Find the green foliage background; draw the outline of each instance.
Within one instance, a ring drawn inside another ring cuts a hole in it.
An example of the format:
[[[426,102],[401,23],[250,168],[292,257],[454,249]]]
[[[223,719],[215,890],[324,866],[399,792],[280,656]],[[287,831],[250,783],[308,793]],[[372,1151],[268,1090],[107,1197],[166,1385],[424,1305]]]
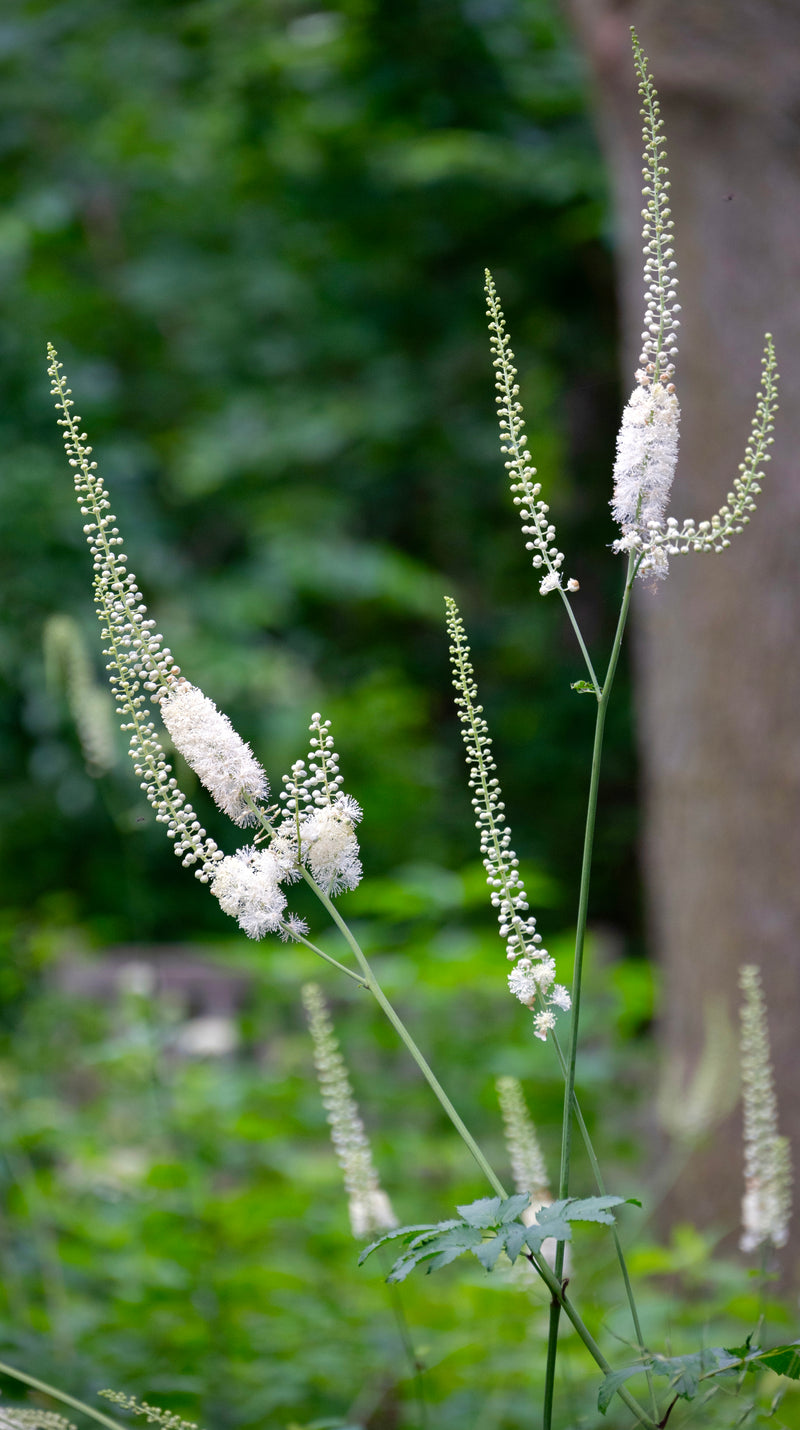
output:
[[[531,899],[566,979],[592,711],[568,686],[583,672],[560,609],[540,600],[511,505],[498,446],[482,295],[483,267],[493,268],[517,350],[531,444],[580,591],[581,619],[594,647],[607,649],[620,571],[610,556],[609,469],[617,418],[612,271],[604,182],[587,115],[584,79],[555,0],[330,0],[324,7],[277,0],[6,0],[0,25],[0,250],[4,476],[0,512],[2,702],[0,1060],[3,1354],[86,1395],[104,1383],[161,1401],[215,1426],[322,1426],[415,1424],[384,1289],[373,1271],[358,1273],[297,1004],[300,979],[320,973],[297,949],[243,947],[217,905],[174,861],[133,782],[120,737],[117,764],[101,781],[89,778],[62,690],[45,680],[41,632],[54,612],[75,618],[101,677],[87,555],[43,370],[46,339],[59,347],[151,610],[186,672],[229,713],[277,782],[304,747],[312,709],[332,717],[348,789],[362,802],[365,883],[346,906],[450,1091],[502,1160],[491,1076],[508,1071],[526,1078],[549,1156],[556,1157],[558,1089],[549,1060],[504,992],[502,954],[483,889],[451,700],[442,595],[461,602]],[[408,1290],[410,1317],[429,1363],[438,1427],[532,1425],[546,1306],[463,1268]],[[254,976],[241,1059],[183,1064],[169,1052],[174,1008],[82,1005],[53,994],[49,974],[64,954],[148,944],[199,943]],[[336,985],[336,1014],[386,1182],[403,1219],[434,1219],[483,1190],[378,1015]],[[634,1035],[649,1019],[651,991],[643,964],[600,962],[583,1091],[591,1117],[613,1086],[621,1119],[606,1126],[612,1166],[628,1166],[639,1129],[632,1111],[644,1071]],[[609,735],[594,915],[635,942],[634,775],[623,679]],[[696,1301],[707,1247],[690,1233],[672,1256],[643,1252],[645,1272],[683,1276]],[[591,1369],[567,1348],[563,1424],[595,1424]],[[583,1260],[592,1324],[609,1265],[589,1233]],[[727,1307],[732,1287],[721,1274],[706,1303]],[[233,846],[198,791],[193,797],[220,841]],[[137,1171],[121,1179],[114,1152],[132,1152]]]
[[[464,607],[521,851],[554,879],[559,920],[569,919],[589,713],[567,687],[582,672],[562,615],[538,599],[499,458],[482,293],[483,267],[494,269],[516,344],[533,449],[584,596],[582,616],[598,644],[605,633],[604,595],[618,586],[606,492],[616,418],[611,260],[605,236],[604,182],[586,114],[582,74],[551,0],[300,5],[286,0],[148,4],[141,0],[9,1],[0,34],[2,193],[0,260],[6,298],[2,342],[5,474],[2,506],[4,730],[2,893],[26,918],[69,912],[112,938],[182,938],[187,928],[227,933],[226,920],[167,859],[125,769],[99,789],[87,778],[65,708],[42,684],[41,629],[51,611],[71,612],[97,652],[85,548],[53,419],[42,356],[47,337],[60,348],[149,604],[183,668],[228,712],[262,757],[274,780],[303,749],[309,712],[320,707],[333,718],[348,784],[366,808],[365,849],[369,874],[419,860],[452,868],[475,856],[449,690],[441,594],[453,592]],[[598,913],[630,926],[631,762],[626,729],[618,727],[609,768],[605,854],[597,885]]]

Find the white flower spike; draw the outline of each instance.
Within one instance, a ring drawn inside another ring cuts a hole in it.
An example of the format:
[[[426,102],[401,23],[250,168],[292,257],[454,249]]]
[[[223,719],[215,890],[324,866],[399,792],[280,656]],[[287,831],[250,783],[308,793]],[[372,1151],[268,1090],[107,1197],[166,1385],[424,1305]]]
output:
[[[331,1139],[343,1174],[353,1236],[360,1239],[396,1227],[397,1221],[388,1198],[381,1188],[374,1166],[369,1142],[354,1099],[345,1066],[322,993],[317,984],[307,984],[302,989],[303,1003],[314,1046],[314,1056],[322,1097],[331,1131]]]
[[[567,989],[555,984],[555,963],[541,943],[534,916],[529,914],[526,893],[506,822],[501,789],[496,775],[488,728],[477,700],[477,690],[464,629],[455,601],[446,597],[447,626],[451,641],[450,652],[458,712],[469,770],[469,786],[474,792],[472,799],[492,904],[498,911],[500,933],[506,942],[507,959],[516,961],[508,976],[509,991],[534,1013],[534,1034],[544,1042],[556,1022],[551,1005],[566,1009],[571,1006]]]

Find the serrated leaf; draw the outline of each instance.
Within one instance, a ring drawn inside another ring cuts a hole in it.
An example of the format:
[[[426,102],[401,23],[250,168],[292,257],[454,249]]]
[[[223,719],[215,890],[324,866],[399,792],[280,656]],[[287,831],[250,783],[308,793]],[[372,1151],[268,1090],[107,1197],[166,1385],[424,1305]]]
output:
[[[605,1195],[571,1200],[567,1205],[564,1212],[565,1218],[570,1221],[579,1221],[596,1222],[610,1225],[614,1223],[614,1218],[610,1213],[610,1209],[625,1203],[625,1199],[617,1196]]]
[[[642,1364],[636,1364],[606,1374],[598,1392],[598,1410],[604,1415],[618,1388],[634,1375],[643,1371],[647,1368]]]
[[[499,1197],[484,1198],[463,1206],[457,1206],[457,1211],[466,1223],[475,1227],[488,1228],[497,1224],[499,1211],[503,1203]]]
[[[738,1365],[736,1358],[731,1356],[721,1347],[706,1348],[699,1352],[676,1357],[652,1356],[649,1362],[649,1368],[654,1375],[668,1377],[671,1389],[681,1398],[690,1399],[696,1395],[700,1378],[729,1369],[736,1369]]]
[[[605,1414],[609,1404],[618,1387],[635,1374],[649,1371],[655,1376],[669,1379],[670,1389],[679,1397],[689,1400],[696,1396],[700,1379],[725,1371],[738,1369],[741,1359],[719,1346],[696,1353],[673,1357],[652,1355],[636,1363],[607,1374],[602,1383],[598,1395],[598,1409]]]
[[[422,1229],[419,1235],[415,1236],[409,1243],[408,1252],[416,1251],[420,1247],[439,1236],[463,1226],[463,1222],[458,1219],[450,1219]]]
[[[794,1380],[800,1379],[800,1342],[795,1342],[761,1352],[754,1358],[759,1365]]]
[[[505,1228],[489,1240],[483,1241],[480,1245],[473,1248],[473,1253],[488,1272],[492,1271],[500,1255],[505,1247],[507,1239],[507,1232]]]
[[[508,1228],[505,1240],[506,1252],[512,1264],[515,1262],[525,1242],[528,1228],[523,1224],[518,1222]]]
[[[498,1220],[499,1225],[505,1225],[517,1219],[520,1215],[530,1204],[530,1195],[526,1192],[514,1194],[502,1203]]]
[[[396,1228],[384,1234],[369,1244],[360,1254],[358,1260],[359,1267],[379,1247],[390,1241],[424,1231],[435,1231],[438,1224],[420,1224]]]
[[[462,1245],[447,1247],[437,1254],[427,1265],[426,1270],[428,1274],[449,1264],[463,1254],[465,1250],[470,1249]]]
[[[546,1239],[553,1239],[560,1241],[569,1241],[573,1238],[570,1224],[560,1218],[555,1218],[544,1226],[535,1224],[526,1229],[524,1240],[532,1252],[538,1252]]]

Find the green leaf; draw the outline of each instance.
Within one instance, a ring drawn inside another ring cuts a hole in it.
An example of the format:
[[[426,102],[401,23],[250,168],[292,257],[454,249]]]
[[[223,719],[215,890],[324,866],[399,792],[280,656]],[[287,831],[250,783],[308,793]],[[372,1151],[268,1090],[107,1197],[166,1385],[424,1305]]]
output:
[[[488,1228],[497,1224],[499,1211],[503,1203],[499,1197],[484,1198],[463,1206],[457,1206],[457,1210],[466,1223],[475,1227]]]
[[[800,1341],[772,1348],[773,1349],[759,1353],[753,1359],[758,1361],[759,1365],[794,1380],[800,1379]]]
[[[420,1224],[412,1226],[407,1226],[391,1230],[369,1244],[360,1254],[358,1260],[358,1266],[362,1265],[371,1254],[378,1248],[388,1242],[402,1237],[406,1237],[418,1232],[428,1231],[435,1232],[441,1224]]]
[[[695,1353],[673,1357],[665,1357],[657,1354],[645,1357],[641,1361],[607,1374],[602,1383],[598,1395],[598,1408],[604,1415],[613,1396],[621,1385],[632,1376],[649,1370],[652,1375],[669,1379],[669,1389],[679,1397],[689,1400],[696,1396],[700,1379],[727,1371],[738,1369],[742,1362],[740,1358],[720,1347],[714,1347]],[[784,1346],[781,1350],[791,1349]]]
[[[615,1218],[610,1215],[610,1209],[626,1203],[626,1199],[616,1196],[605,1195],[572,1200],[566,1204],[564,1215],[568,1221],[583,1221],[596,1222],[610,1225],[614,1223]]]
[[[519,1221],[508,1227],[505,1242],[506,1248],[506,1252],[513,1265],[526,1241],[527,1229],[524,1224]]]
[[[647,1367],[643,1364],[636,1364],[608,1373],[601,1384],[598,1395],[598,1410],[604,1415],[618,1388],[635,1374],[644,1372]]]
[[[508,1198],[502,1205],[498,1221],[502,1225],[515,1221],[530,1203],[530,1197],[528,1193],[518,1193]]]
[[[579,680],[572,683],[570,688],[580,694],[586,693],[596,695],[597,693],[593,685],[589,682],[585,680]]]
[[[558,1241],[568,1241],[572,1239],[572,1231],[569,1223],[561,1218],[556,1218],[544,1225],[535,1224],[527,1229],[525,1235],[525,1240],[531,1251],[538,1252],[546,1239],[554,1239]]]
[[[506,1247],[509,1229],[503,1228],[497,1235],[489,1240],[483,1241],[480,1246],[473,1248],[474,1254],[488,1272],[492,1271],[500,1255]]]

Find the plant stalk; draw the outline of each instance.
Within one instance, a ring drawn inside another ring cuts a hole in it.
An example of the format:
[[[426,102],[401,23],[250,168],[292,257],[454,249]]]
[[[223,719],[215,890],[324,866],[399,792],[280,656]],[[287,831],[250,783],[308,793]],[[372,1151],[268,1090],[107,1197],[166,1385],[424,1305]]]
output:
[[[577,1053],[584,949],[605,720],[628,615],[637,562],[635,552],[630,552],[623,598],[605,679],[597,706],[582,860],[578,910],[576,924],[575,958],[572,988],[572,1011],[564,1093],[560,1171],[559,1176],[559,1198],[566,1198],[569,1194],[572,1119]],[[551,1430],[558,1334],[561,1306],[560,1300],[554,1299],[551,1303],[548,1339],[543,1417],[543,1430]],[[565,1244],[559,1241],[556,1253],[555,1276],[559,1283],[562,1279]]]

